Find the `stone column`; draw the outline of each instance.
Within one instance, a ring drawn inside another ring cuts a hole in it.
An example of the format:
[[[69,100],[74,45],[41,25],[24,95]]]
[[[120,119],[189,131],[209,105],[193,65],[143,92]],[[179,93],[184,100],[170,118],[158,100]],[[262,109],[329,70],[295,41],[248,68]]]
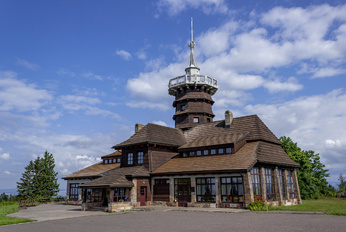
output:
[[[264,200],[265,198],[266,200],[266,191],[265,176],[265,171],[264,167],[261,167],[260,170],[260,178],[261,190],[261,194]]]
[[[221,198],[220,183],[220,177],[215,177],[215,190],[216,202],[216,206],[217,208],[220,204],[221,202]]]
[[[174,179],[175,178],[171,177],[169,179],[170,186],[169,189],[170,187],[170,192],[169,201],[173,203],[174,201],[174,193],[175,195],[174,190]]]
[[[137,201],[137,185],[138,187],[137,183],[137,179],[135,177],[132,181],[133,185],[134,185],[131,190],[130,193],[131,202],[136,203]]]
[[[302,202],[300,194],[299,184],[297,174],[297,169],[295,168],[292,173],[294,186],[295,196],[296,200],[297,198],[298,204],[302,204]]]
[[[193,193],[191,190],[191,203],[195,204],[197,200],[196,197],[196,190],[197,192],[196,183],[196,178],[192,176],[191,179],[191,188],[194,188],[195,191]]]
[[[274,182],[275,200],[280,202],[279,203],[281,204],[282,198],[281,189],[279,173],[277,165],[274,170]]]
[[[287,172],[286,168],[283,172],[284,188],[285,193],[286,197],[287,200],[291,199],[289,197],[288,179],[287,178]]]
[[[247,207],[249,203],[254,202],[254,195],[253,191],[251,175],[250,171],[248,171],[244,176],[243,180],[244,184],[244,202],[246,207]]]

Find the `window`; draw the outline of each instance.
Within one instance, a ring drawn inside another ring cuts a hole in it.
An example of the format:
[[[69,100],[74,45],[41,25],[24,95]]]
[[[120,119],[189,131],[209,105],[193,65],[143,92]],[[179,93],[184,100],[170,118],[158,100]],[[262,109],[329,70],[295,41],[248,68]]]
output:
[[[228,147],[227,149],[226,147],[226,154],[231,154],[232,152],[232,148]]]
[[[94,189],[92,190],[92,194],[91,201],[94,202],[101,202],[103,198],[102,197],[102,193],[101,189]]]
[[[216,149],[211,149],[211,155],[215,155],[216,153]]]
[[[187,157],[187,152],[183,152],[183,157]]]
[[[292,172],[291,170],[287,170],[287,182],[289,193],[289,197],[290,199],[294,199],[295,195],[294,197],[294,192],[293,179]]]
[[[218,150],[218,154],[223,154],[224,153],[224,149],[223,148],[219,148]]]
[[[112,159],[109,159],[109,164],[113,163],[112,162]]]
[[[201,156],[201,151],[197,151],[197,156]]]
[[[113,158],[113,163],[117,163],[115,158],[114,160]]]
[[[244,201],[243,190],[243,184],[242,177],[222,177],[221,180],[221,196],[222,202],[226,202],[224,203],[230,202],[235,203],[242,202]]]
[[[117,160],[117,163],[120,163],[121,159],[119,157]]]
[[[196,179],[197,195],[197,201],[200,202],[215,202],[215,178],[198,178]]]
[[[193,123],[199,123],[199,117],[194,117],[193,119]]]
[[[209,155],[209,150],[204,150],[203,155],[205,156]]]
[[[104,161],[105,164],[108,164],[108,160],[106,158]]]
[[[266,196],[268,201],[274,200],[275,196],[274,181],[274,174],[272,169],[270,168],[265,168],[265,178],[266,192]]]
[[[194,156],[194,152],[192,151],[190,151],[189,154],[190,157],[193,157]]]
[[[252,182],[253,192],[254,196],[261,196],[261,192],[260,175],[259,169],[258,167],[254,167],[250,172],[251,174],[251,178]]]
[[[207,122],[210,122],[211,121],[210,118],[207,118]]]
[[[279,175],[280,183],[282,198],[284,200],[286,200],[286,187],[284,181],[284,171],[283,169],[279,169]]]
[[[138,164],[143,164],[143,152],[138,152]]]
[[[74,183],[76,184],[70,184],[70,188],[69,197],[71,199],[78,200],[79,196],[79,183]]]
[[[187,202],[191,202],[191,179],[189,178],[177,178],[179,179],[174,179],[174,191],[175,200],[177,201],[182,200],[186,200]]]
[[[130,190],[127,188],[115,188],[113,189],[114,191],[114,195],[113,202],[125,201],[126,202],[130,200],[129,198],[129,194]]]
[[[128,165],[132,165],[133,163],[133,153],[128,153]]]
[[[185,105],[181,105],[181,111],[183,111],[187,108],[186,107]]]

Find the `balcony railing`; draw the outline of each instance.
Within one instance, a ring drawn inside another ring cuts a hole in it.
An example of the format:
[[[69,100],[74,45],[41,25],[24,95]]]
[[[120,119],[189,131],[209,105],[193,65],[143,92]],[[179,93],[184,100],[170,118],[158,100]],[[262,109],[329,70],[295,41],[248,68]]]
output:
[[[213,78],[206,75],[182,75],[184,76],[179,76],[170,80],[169,83],[168,87],[171,88],[177,87],[181,85],[208,85],[217,89],[218,88],[218,84],[216,79]]]

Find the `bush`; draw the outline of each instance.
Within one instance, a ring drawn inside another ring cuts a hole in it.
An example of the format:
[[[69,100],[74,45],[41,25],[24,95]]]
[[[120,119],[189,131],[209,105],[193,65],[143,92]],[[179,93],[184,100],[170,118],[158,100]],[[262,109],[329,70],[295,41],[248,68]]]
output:
[[[256,196],[254,200],[255,201],[249,204],[249,209],[252,211],[268,211],[268,207],[265,203],[265,199],[261,198],[263,197],[257,196]]]

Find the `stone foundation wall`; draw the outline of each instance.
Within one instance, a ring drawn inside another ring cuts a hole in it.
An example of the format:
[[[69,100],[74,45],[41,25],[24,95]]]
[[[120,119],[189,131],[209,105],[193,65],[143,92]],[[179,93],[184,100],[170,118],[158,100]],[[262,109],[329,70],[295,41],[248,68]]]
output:
[[[89,202],[85,203],[85,202],[81,204],[81,211],[86,211],[90,210],[95,207],[102,207],[103,205],[103,203],[101,202]]]

